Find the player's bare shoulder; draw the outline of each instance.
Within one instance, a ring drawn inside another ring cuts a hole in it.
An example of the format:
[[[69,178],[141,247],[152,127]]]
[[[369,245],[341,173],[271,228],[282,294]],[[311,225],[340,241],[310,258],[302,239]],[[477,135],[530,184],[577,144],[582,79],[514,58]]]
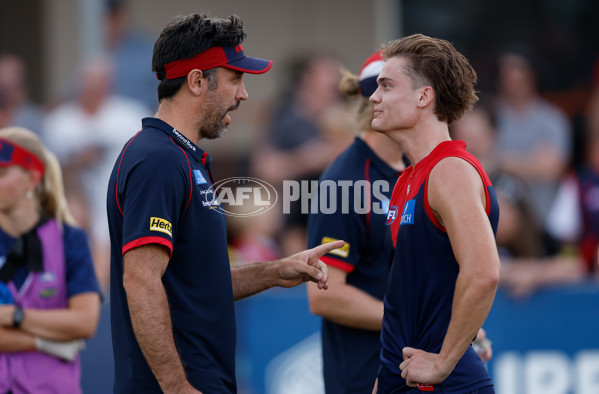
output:
[[[430,173],[427,183],[427,192],[429,204],[436,213],[448,209],[455,209],[461,206],[468,207],[472,207],[479,204],[486,205],[485,189],[483,181],[476,168],[468,161],[458,157],[446,157],[439,161],[433,168]]]

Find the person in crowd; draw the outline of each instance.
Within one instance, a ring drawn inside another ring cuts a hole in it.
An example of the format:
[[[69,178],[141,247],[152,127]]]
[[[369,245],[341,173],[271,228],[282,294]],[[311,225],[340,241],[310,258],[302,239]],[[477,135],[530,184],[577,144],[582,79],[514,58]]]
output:
[[[246,35],[239,16],[223,19],[201,14],[193,14],[175,19],[164,28],[155,44],[152,67],[160,82],[158,86],[159,107],[153,118],[142,119],[142,129],[126,143],[115,163],[108,187],[107,200],[111,246],[111,313],[113,348],[115,363],[115,393],[141,392],[146,393],[236,393],[235,352],[236,331],[233,301],[275,286],[292,287],[309,280],[317,282],[320,289],[328,288],[327,266],[318,258],[330,251],[344,246],[344,241],[333,242],[278,260],[231,267],[228,254],[226,222],[212,188],[211,157],[196,145],[199,140],[221,138],[231,122],[230,113],[249,97],[243,81],[245,73],[261,74],[271,69],[272,61],[246,56],[241,44]]]
[[[553,206],[547,216],[547,226],[550,233],[566,245],[570,245],[581,254],[585,263],[585,272],[590,273],[597,273],[597,248],[599,244],[599,78],[594,84],[594,88],[590,96],[586,110],[584,133],[583,158],[582,163],[570,171],[563,180]]]
[[[418,34],[389,42],[384,48],[385,63],[378,77],[378,87],[370,98],[373,108],[372,128],[397,142],[411,163],[398,179],[392,194],[387,221],[391,234],[394,252],[384,299],[384,313],[382,322],[380,364],[374,391],[380,393],[434,391],[469,393],[494,393],[493,385],[486,369],[471,345],[491,309],[499,278],[500,263],[494,234],[497,228],[499,209],[492,184],[479,161],[466,151],[464,142],[451,140],[447,126],[460,118],[478,100],[475,92],[476,74],[466,58],[447,41]]]
[[[131,8],[130,0],[105,0],[105,14],[104,24],[105,40],[104,44],[107,53],[114,65],[114,88],[117,95],[129,98],[141,103],[153,112],[159,104],[155,94],[158,81],[151,72],[150,67],[153,49],[153,37],[140,29],[133,28],[131,17]]]
[[[114,65],[108,57],[101,56],[91,58],[83,62],[80,68],[76,97],[49,112],[46,117],[44,138],[50,150],[56,153],[65,174],[65,180],[69,205],[75,207],[83,207],[73,212],[81,215],[75,218],[89,233],[97,275],[102,287],[107,289],[109,274],[109,243],[106,210],[105,192],[112,167],[124,143],[134,134],[134,130],[139,128],[139,119],[150,115],[149,110],[137,101],[117,95],[113,90]]]
[[[468,152],[474,155],[482,164],[494,187],[501,213],[499,220],[496,238],[502,265],[500,280],[500,285],[516,298],[528,297],[537,289],[552,285],[577,282],[585,276],[585,271],[581,258],[575,253],[569,253],[566,249],[552,248],[548,246],[554,243],[547,242],[547,234],[543,227],[538,225],[533,211],[525,197],[526,191],[525,186],[520,179],[502,171],[496,147],[496,121],[491,107],[488,102],[479,102],[474,108],[450,126],[451,139],[464,141]]]
[[[67,207],[63,189],[60,167],[54,155],[44,147],[35,133],[22,128],[11,127],[0,129],[0,393],[80,393],[80,366],[78,352],[82,346],[82,340],[93,337],[99,318],[100,296],[91,256],[85,233],[76,227]]]
[[[28,98],[27,89],[26,66],[21,58],[12,54],[5,54],[0,56],[0,127],[16,126],[28,129],[39,135],[43,134],[43,113],[41,109]]]
[[[340,151],[337,144],[332,142],[326,134],[325,128],[331,112],[339,108],[341,96],[338,91],[340,64],[336,57],[329,52],[321,51],[314,51],[297,55],[290,60],[286,73],[288,80],[279,103],[272,116],[266,140],[255,156],[253,171],[257,177],[271,183],[280,191],[284,180],[315,181],[326,167]],[[283,254],[294,253],[303,249],[306,244],[306,236],[307,214],[300,209],[300,202],[292,202],[291,211],[282,218],[282,229],[279,241]]]
[[[553,201],[559,183],[569,163],[572,146],[571,123],[565,114],[557,107],[540,97],[536,72],[531,56],[521,51],[505,52],[499,59],[498,90],[495,105],[497,124],[497,144],[501,163],[502,171],[519,178],[525,184],[525,197],[534,214],[538,225],[544,230],[546,215]]]

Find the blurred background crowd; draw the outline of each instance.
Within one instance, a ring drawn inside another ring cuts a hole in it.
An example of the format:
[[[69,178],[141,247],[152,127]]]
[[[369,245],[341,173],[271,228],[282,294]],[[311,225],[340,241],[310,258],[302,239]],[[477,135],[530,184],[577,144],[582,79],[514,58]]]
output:
[[[417,32],[447,39],[469,58],[479,76],[479,105],[451,128],[453,138],[465,140],[470,151],[483,163],[498,192],[501,214],[497,241],[503,262],[501,286],[515,298],[527,298],[539,288],[562,283],[573,283],[596,277],[599,232],[599,25],[594,21],[599,5],[595,0],[476,1],[410,0],[340,1],[202,1],[172,0],[168,2],[133,0],[30,0],[4,3],[0,19],[0,127],[15,125],[32,129],[58,157],[64,171],[68,202],[77,222],[88,232],[99,280],[105,289],[108,285],[108,231],[105,216],[106,183],[114,162],[125,141],[140,129],[141,118],[152,115],[158,104],[155,91],[158,82],[151,71],[152,44],[162,27],[175,15],[204,11],[222,17],[235,13],[243,18],[248,36],[244,46],[257,56],[275,60],[272,72],[261,78],[248,77],[246,83],[250,98],[233,116],[229,132],[223,139],[199,144],[214,157],[213,173],[218,180],[235,176],[257,177],[280,189],[284,180],[316,180],[328,164],[351,143],[358,129],[347,103],[339,93],[340,66],[356,73],[364,57],[392,38]],[[283,215],[281,209],[271,209],[267,214],[250,217],[229,217],[231,264],[272,259],[305,249],[305,217],[292,207],[292,215]]]

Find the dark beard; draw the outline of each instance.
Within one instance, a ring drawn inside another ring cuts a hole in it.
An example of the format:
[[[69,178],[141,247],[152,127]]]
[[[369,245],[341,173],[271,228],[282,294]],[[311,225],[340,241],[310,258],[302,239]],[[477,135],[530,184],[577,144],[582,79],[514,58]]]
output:
[[[223,125],[223,120],[227,113],[234,110],[238,108],[240,104],[239,100],[235,105],[228,108],[222,116],[217,116],[216,112],[212,112],[211,116],[208,118],[206,118],[204,124],[199,125],[198,129],[200,133],[201,138],[203,138],[211,140],[220,138],[225,135],[228,130],[227,126]]]
[[[225,135],[228,130],[222,123],[222,119],[221,121],[213,123],[209,125],[203,125],[200,129],[200,134],[201,138],[211,140],[220,138]]]

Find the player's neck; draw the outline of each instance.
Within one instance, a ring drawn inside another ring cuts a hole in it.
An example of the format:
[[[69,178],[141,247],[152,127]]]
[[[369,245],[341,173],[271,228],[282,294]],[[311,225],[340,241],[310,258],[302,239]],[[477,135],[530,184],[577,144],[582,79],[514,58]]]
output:
[[[405,153],[408,157],[412,165],[415,165],[424,158],[428,156],[439,144],[450,139],[447,123],[435,120],[430,122],[420,123],[411,129],[399,131],[390,135],[395,141],[399,143]]]

